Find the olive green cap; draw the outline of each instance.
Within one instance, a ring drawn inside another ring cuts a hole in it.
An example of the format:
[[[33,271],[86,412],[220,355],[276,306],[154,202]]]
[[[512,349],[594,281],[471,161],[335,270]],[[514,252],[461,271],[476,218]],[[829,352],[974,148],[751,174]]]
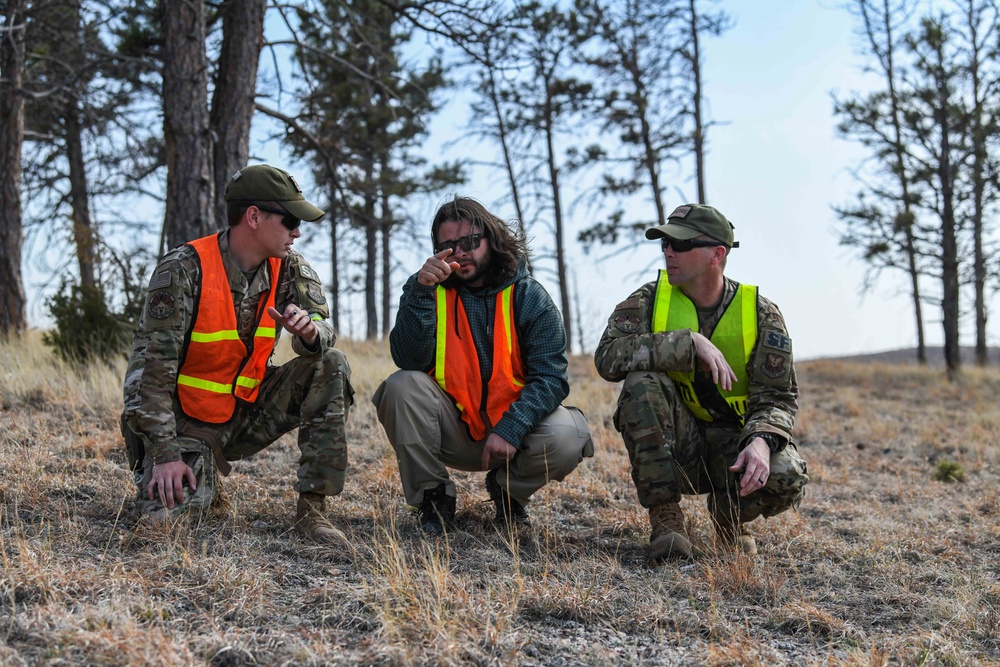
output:
[[[713,207],[701,204],[686,204],[676,208],[668,217],[667,224],[653,227],[646,230],[645,235],[647,239],[655,239],[665,237],[680,240],[691,240],[703,235],[716,240],[731,248],[740,246],[738,242],[734,241],[734,227],[723,214]]]
[[[226,202],[239,200],[258,201],[273,201],[279,203],[294,217],[311,222],[317,220],[325,214],[322,210],[305,200],[301,189],[294,177],[282,170],[269,165],[250,165],[241,169],[232,176],[226,187],[225,198]]]

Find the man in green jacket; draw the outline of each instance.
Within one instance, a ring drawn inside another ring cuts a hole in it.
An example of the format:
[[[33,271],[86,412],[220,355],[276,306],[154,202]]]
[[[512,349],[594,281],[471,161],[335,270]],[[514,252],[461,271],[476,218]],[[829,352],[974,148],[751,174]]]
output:
[[[595,353],[596,369],[605,380],[624,381],[614,421],[626,444],[640,503],[649,510],[651,529],[648,558],[657,563],[668,557],[692,557],[693,551],[678,501],[682,494],[706,494],[720,544],[753,555],[758,547],[745,525],[759,516],[768,517],[799,505],[809,476],[792,438],[798,390],[792,359],[792,343],[778,308],[753,288],[723,276],[727,258],[735,243],[731,222],[711,206],[691,204],[675,208],[666,224],[646,230],[647,239],[661,239],[666,266],[657,280],[643,285],[615,308]]]
[[[568,394],[566,335],[559,313],[544,288],[527,274],[527,246],[523,237],[475,200],[458,196],[438,209],[431,230],[434,252],[404,286],[395,324],[390,335],[391,354],[401,370],[388,377],[373,397],[378,416],[395,451],[406,502],[420,510],[422,530],[431,535],[440,534],[453,525],[456,503],[455,485],[448,476],[447,467],[469,471],[486,470],[486,488],[495,505],[498,523],[526,524],[529,497],[551,480],[562,480],[585,458],[593,455],[593,445],[585,419],[578,409],[559,405]]]

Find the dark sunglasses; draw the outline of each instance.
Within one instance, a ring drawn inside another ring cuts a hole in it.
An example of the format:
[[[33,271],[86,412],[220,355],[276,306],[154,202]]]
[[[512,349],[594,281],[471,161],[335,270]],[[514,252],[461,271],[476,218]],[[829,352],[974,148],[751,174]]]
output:
[[[664,236],[661,240],[661,251],[666,252],[668,248],[673,248],[674,252],[679,253],[688,252],[697,247],[708,247],[725,246],[726,244],[716,241],[702,240],[696,239],[684,240],[672,239]],[[733,248],[738,244],[734,244]]]
[[[435,254],[442,252],[447,249],[451,249],[453,253],[457,252],[459,249],[465,252],[470,252],[476,249],[480,246],[483,236],[482,234],[472,234],[450,241],[443,241],[437,244],[434,250]]]
[[[282,215],[281,224],[287,228],[290,231],[297,229],[301,223],[300,219],[295,217],[286,210],[261,205],[257,204],[256,207],[261,210],[272,213]]]

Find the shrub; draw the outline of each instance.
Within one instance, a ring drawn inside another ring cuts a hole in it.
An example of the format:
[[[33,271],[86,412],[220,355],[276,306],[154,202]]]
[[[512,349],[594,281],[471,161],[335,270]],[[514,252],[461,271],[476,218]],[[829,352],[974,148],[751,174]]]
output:
[[[966,482],[966,474],[963,467],[959,464],[955,462],[947,460],[942,460],[937,463],[935,474],[935,479],[944,482]]]
[[[134,328],[133,318],[112,312],[108,307],[103,293],[100,289],[80,286],[64,280],[56,293],[46,301],[47,310],[55,322],[55,329],[42,335],[45,344],[51,346],[60,357],[67,361],[78,363],[87,363],[95,359],[110,361],[113,357],[125,353],[129,346]]]

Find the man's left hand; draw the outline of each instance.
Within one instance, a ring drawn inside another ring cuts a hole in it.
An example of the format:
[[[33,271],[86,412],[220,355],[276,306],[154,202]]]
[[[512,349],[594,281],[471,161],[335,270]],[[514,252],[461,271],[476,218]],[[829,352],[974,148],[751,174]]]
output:
[[[302,339],[307,346],[313,347],[318,337],[318,330],[311,318],[309,312],[293,304],[286,305],[284,314],[279,313],[275,308],[269,307],[268,312],[286,331]]]
[[[518,450],[502,437],[492,432],[488,437],[484,446],[482,461],[482,469],[489,470],[512,460]]]
[[[744,497],[764,487],[769,477],[769,471],[770,451],[767,444],[763,438],[755,437],[740,453],[734,465],[729,468],[730,471],[737,472],[744,469],[744,473],[741,478],[739,496]]]

